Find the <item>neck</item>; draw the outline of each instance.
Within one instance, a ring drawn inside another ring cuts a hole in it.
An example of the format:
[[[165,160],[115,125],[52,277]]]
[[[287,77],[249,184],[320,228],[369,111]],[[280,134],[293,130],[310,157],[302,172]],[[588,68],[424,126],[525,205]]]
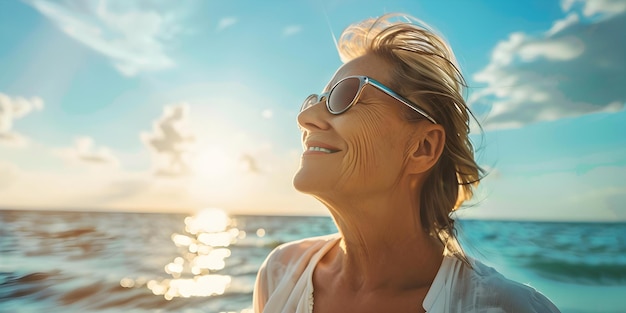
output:
[[[330,269],[336,273],[336,278],[352,290],[369,290],[384,289],[405,290],[430,286],[440,266],[443,255],[443,247],[438,240],[430,236],[422,229],[419,214],[419,202],[398,200],[420,198],[395,192],[387,196],[379,196],[358,197],[359,200],[345,201],[338,203],[328,204],[342,237],[340,245],[325,258]]]

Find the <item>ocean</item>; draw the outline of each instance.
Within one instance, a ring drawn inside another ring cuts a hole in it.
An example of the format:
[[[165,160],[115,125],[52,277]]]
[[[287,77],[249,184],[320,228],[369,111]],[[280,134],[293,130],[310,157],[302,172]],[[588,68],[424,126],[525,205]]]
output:
[[[251,313],[251,298],[257,270],[269,252],[279,244],[298,239],[337,232],[330,217],[292,216],[229,216],[221,210],[202,210],[193,216],[180,214],[25,211],[0,210],[0,312],[222,312]],[[599,312],[626,312],[626,223],[563,223],[461,220],[460,236],[467,253],[494,267],[508,277],[535,287],[551,299],[564,313]]]

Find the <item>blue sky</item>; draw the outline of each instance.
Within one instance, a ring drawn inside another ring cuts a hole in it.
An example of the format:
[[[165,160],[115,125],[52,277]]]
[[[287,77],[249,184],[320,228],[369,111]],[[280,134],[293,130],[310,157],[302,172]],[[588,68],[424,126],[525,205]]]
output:
[[[452,46],[470,86],[466,97],[484,126],[484,134],[473,132],[479,162],[491,171],[478,192],[476,205],[459,213],[465,217],[558,220],[626,220],[626,111],[626,40],[626,1],[607,0],[521,1],[339,1],[133,1],[28,0],[0,2],[0,208],[171,211],[218,207],[233,212],[287,214],[326,214],[316,201],[295,191],[290,184],[302,152],[295,120],[302,99],[311,93],[320,91],[340,64],[333,40],[348,24],[389,12],[404,12],[420,18],[441,32]]]

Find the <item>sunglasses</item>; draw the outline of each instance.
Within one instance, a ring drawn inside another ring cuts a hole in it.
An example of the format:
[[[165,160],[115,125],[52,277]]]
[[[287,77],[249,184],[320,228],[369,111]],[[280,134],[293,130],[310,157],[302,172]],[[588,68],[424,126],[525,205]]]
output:
[[[428,114],[418,106],[398,94],[379,82],[367,76],[350,76],[344,78],[339,81],[327,92],[319,94],[313,94],[307,97],[304,101],[301,108],[301,112],[318,103],[324,99],[329,113],[336,115],[341,114],[345,112],[358,102],[363,90],[366,85],[370,85],[374,87],[402,103],[418,113],[434,124],[438,123]]]

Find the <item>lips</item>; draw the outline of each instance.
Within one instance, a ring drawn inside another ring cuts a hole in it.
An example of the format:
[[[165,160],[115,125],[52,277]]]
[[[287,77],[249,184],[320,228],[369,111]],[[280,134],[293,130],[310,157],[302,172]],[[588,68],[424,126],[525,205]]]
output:
[[[307,141],[305,144],[306,149],[305,150],[305,154],[330,154],[335,153],[340,151],[342,150],[338,148],[321,142],[315,141]]]

